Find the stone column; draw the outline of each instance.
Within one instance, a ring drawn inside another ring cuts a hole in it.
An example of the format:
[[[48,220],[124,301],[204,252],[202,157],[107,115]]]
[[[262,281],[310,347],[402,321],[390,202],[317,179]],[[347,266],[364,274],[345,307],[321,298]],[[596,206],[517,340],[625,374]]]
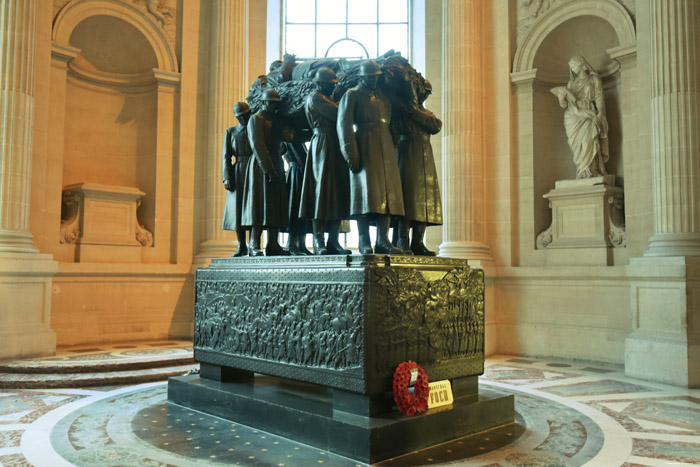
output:
[[[481,21],[483,7],[481,0],[466,0],[457,2],[443,2],[443,37],[442,104],[444,126],[442,130],[442,142],[443,242],[440,246],[440,255],[477,260],[491,260],[490,248],[484,243],[483,172],[484,165],[483,140],[483,83]]]
[[[32,244],[32,236],[29,232],[29,210],[31,179],[31,154],[33,142],[34,102],[34,76],[37,27],[36,19],[37,1],[26,0],[16,1],[7,0],[0,3],[2,23],[0,27],[0,45],[2,52],[0,103],[0,113],[3,117],[0,123],[0,252],[29,253],[39,252]]]
[[[210,16],[210,49],[209,68],[208,121],[205,187],[205,199],[204,240],[200,247],[198,256],[200,260],[213,257],[231,255],[237,243],[231,240],[236,235],[221,229],[226,193],[222,183],[221,153],[225,131],[236,122],[232,109],[235,102],[246,99],[248,87],[248,44],[249,0],[214,0],[209,2]]]
[[[55,335],[49,326],[52,278],[57,268],[50,255],[40,254],[32,241],[33,237],[29,230],[32,149],[33,145],[34,93],[37,29],[37,0],[0,0],[0,116],[0,224],[0,304],[3,324],[0,328],[0,359],[27,355],[48,354],[55,352]]]
[[[653,0],[651,4],[650,16],[651,82],[652,102],[651,106],[654,228],[655,232],[644,256],[700,256],[700,3],[696,0]]]
[[[625,341],[625,372],[630,376],[690,387],[700,387],[700,79],[700,3],[695,0],[650,0],[649,5],[650,34],[651,144],[654,232],[643,258],[632,258],[628,270],[630,280],[632,319],[632,331]]]

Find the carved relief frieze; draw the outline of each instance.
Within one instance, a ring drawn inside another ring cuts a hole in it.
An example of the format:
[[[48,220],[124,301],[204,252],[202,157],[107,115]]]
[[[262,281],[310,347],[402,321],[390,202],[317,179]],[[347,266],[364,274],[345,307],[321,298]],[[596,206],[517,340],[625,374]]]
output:
[[[464,261],[433,257],[434,264],[388,264],[394,257],[351,255],[346,257],[330,256],[326,266],[310,257],[287,259],[287,263],[280,263],[278,258],[223,259],[214,261],[209,268],[198,270],[195,291],[194,348],[198,361],[295,379],[364,393],[384,390],[400,362],[410,360],[419,361],[433,377],[445,379],[481,374],[484,360],[484,271],[470,269]]]
[[[470,357],[483,354],[484,318],[483,281],[479,274],[470,269],[460,268],[451,270],[440,280],[428,281],[422,273],[415,269],[407,268],[375,268],[373,272],[375,282],[379,286],[372,298],[378,309],[383,310],[381,318],[377,320],[374,327],[379,337],[375,343],[376,365],[379,372],[400,362],[413,358],[427,366],[446,360]]]
[[[280,363],[287,363],[322,369],[347,370],[359,367],[363,357],[362,300],[362,285],[353,285],[320,283],[312,284],[267,282],[263,283],[224,281],[196,281],[196,293],[194,347],[248,357],[252,357]]]

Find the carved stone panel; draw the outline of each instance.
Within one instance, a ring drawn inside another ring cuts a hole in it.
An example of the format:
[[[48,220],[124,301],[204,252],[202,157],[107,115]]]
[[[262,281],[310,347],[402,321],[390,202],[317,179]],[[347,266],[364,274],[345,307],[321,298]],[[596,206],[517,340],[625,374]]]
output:
[[[410,359],[422,364],[431,380],[477,375],[483,373],[484,351],[484,279],[482,271],[469,269],[466,261],[440,258],[406,258],[375,256],[330,256],[302,258],[282,258],[214,259],[211,266],[197,270],[194,335],[195,357],[200,362],[243,369],[368,394],[390,390],[393,371],[399,363]]]

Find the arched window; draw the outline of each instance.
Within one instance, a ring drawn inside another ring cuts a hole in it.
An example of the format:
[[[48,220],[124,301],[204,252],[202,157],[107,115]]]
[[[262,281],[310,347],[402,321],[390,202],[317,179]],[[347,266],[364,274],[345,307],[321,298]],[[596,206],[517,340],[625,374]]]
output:
[[[283,30],[283,47],[285,52],[296,55],[300,59],[316,58],[320,57],[361,59],[374,58],[392,49],[409,58],[409,0],[285,0],[284,5]]]

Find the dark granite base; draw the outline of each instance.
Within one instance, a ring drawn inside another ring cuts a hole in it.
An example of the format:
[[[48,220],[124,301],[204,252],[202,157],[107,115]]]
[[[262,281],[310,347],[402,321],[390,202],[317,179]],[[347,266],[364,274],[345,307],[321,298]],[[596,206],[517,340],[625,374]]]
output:
[[[258,375],[251,381],[224,383],[192,376],[170,378],[168,388],[168,401],[173,403],[282,436],[363,462],[373,463],[509,423],[514,422],[514,400],[512,395],[505,396],[482,388],[480,394],[458,398],[452,406],[434,409],[419,417],[407,417],[396,411],[382,416],[370,417],[348,413],[333,408],[333,390],[325,387],[267,376]]]

